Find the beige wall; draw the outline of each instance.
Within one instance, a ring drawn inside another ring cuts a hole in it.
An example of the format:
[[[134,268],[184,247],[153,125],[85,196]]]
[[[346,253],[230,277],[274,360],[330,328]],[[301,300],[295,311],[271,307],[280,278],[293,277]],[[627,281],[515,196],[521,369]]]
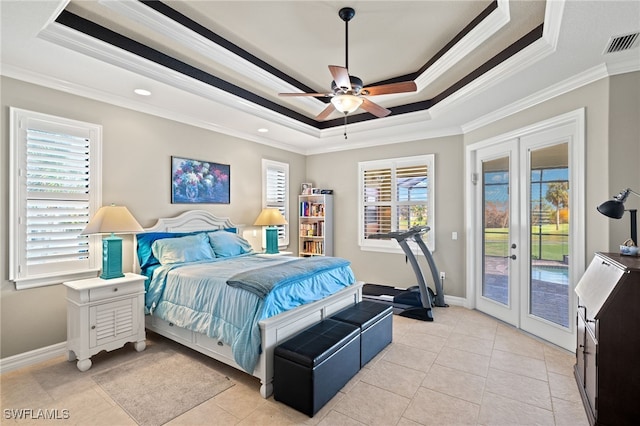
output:
[[[595,251],[607,251],[609,244],[609,238],[608,231],[609,219],[601,215],[595,210],[595,206],[609,198],[609,169],[608,165],[609,147],[608,127],[609,123],[609,79],[603,79],[510,116],[484,127],[465,134],[465,144],[470,144],[519,129],[541,121],[555,117],[584,107],[586,116],[586,155],[585,179],[586,197],[586,241],[585,262],[589,262]]]
[[[335,189],[335,254],[352,260],[356,278],[365,281],[406,286],[415,284],[414,274],[402,255],[360,251],[357,242],[357,161],[433,153],[436,157],[436,261],[440,269],[446,271],[445,294],[464,298],[465,273],[464,196],[464,146],[580,108],[586,107],[586,228],[586,256],[589,260],[593,252],[612,249],[628,234],[628,214],[621,221],[609,220],[595,211],[595,206],[627,186],[640,191],[640,130],[640,72],[598,81],[464,135],[305,157],[182,124],[6,78],[1,79],[2,131],[0,189],[0,232],[2,236],[0,273],[2,277],[0,297],[0,334],[1,358],[66,341],[66,310],[63,287],[59,285],[17,292],[8,280],[8,107],[12,106],[102,124],[104,141],[103,203],[126,204],[143,226],[150,226],[158,216],[169,216],[187,210],[188,206],[171,204],[169,190],[171,154],[231,164],[232,181],[231,205],[203,205],[214,214],[231,217],[240,223],[251,224],[260,209],[260,159],[266,158],[290,163],[291,170],[292,213],[297,211],[297,195],[300,182],[311,181],[318,187]],[[291,250],[296,251],[297,227],[293,226],[291,236]],[[639,208],[640,198],[631,196],[627,206]],[[459,240],[451,241],[452,231],[458,232]]]
[[[608,191],[600,202],[604,201],[611,196],[626,188],[630,188],[640,194],[640,72],[617,76],[611,79],[610,88],[609,123],[608,135],[609,147],[608,169],[609,173]],[[630,237],[630,220],[629,213],[625,213],[622,219],[618,220],[605,218],[609,231],[609,250],[618,251],[620,243]],[[630,195],[624,207],[634,209],[640,210],[640,197]],[[601,249],[607,249],[604,245]]]
[[[607,218],[596,211],[596,206],[609,199],[623,189],[630,188],[640,193],[640,99],[640,71],[603,79],[496,122],[465,135],[465,144],[470,144],[584,107],[586,112],[586,163],[585,167],[586,209],[586,248],[585,253],[587,265],[596,251],[617,251],[620,243],[629,237],[629,217],[627,213],[620,221]],[[627,208],[640,208],[640,198],[632,195],[625,204]]]
[[[463,139],[461,135],[405,143],[310,156],[307,160],[307,174],[316,187],[334,189],[334,203],[336,226],[334,231],[335,255],[351,260],[357,278],[365,282],[405,287],[418,284],[412,268],[405,260],[404,254],[392,254],[360,250],[358,243],[358,162],[426,154],[435,154],[435,227],[436,249],[433,254],[439,270],[446,271],[445,294],[463,297],[465,280],[464,267],[464,212],[462,207],[464,201],[462,164],[464,157]],[[432,281],[426,262],[422,256],[419,261],[428,283]],[[451,236],[453,231],[458,232],[458,240],[452,241]]]
[[[231,217],[238,224],[252,225],[261,208],[261,158],[289,163],[291,187],[295,193],[305,178],[305,160],[303,156],[191,126],[3,77],[1,97],[2,112],[1,179],[0,190],[2,194],[0,233],[3,237],[0,249],[2,283],[0,297],[0,336],[1,358],[66,341],[66,309],[64,288],[60,285],[17,291],[8,279],[8,206],[9,134],[8,127],[10,106],[103,125],[103,204],[113,203],[127,206],[143,227],[151,226],[158,217],[173,216],[193,207],[170,203],[170,157],[174,155],[223,163],[231,166],[231,203],[227,205],[206,204],[196,206],[218,215]],[[132,240],[129,236],[125,240],[124,269],[131,270]],[[297,197],[293,198],[290,206],[293,219],[297,210]]]

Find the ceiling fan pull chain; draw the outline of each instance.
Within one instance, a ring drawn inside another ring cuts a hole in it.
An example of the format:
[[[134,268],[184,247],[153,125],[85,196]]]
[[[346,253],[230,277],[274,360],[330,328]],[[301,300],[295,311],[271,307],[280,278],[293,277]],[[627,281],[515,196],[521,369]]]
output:
[[[347,138],[347,114],[345,111],[344,118],[344,135],[345,141]]]

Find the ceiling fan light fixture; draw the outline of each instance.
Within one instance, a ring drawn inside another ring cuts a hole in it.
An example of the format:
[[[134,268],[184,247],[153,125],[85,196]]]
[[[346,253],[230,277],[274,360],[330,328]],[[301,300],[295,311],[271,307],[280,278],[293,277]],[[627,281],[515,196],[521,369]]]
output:
[[[335,109],[342,113],[347,114],[351,113],[355,111],[360,107],[363,102],[363,99],[357,96],[348,94],[344,94],[335,96],[331,99],[331,103],[334,105]]]

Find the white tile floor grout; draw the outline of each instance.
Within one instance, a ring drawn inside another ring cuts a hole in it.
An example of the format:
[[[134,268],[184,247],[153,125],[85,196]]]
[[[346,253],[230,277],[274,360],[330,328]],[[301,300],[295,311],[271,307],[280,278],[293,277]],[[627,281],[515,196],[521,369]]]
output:
[[[312,419],[274,400],[260,398],[258,379],[211,360],[206,361],[214,368],[232,379],[236,385],[171,421],[169,425],[389,425],[548,425],[587,426],[588,422],[573,374],[574,354],[541,341],[479,312],[453,306],[434,309],[435,322],[425,322],[394,316],[393,342],[368,364]],[[99,370],[101,364],[112,365],[135,356],[144,356],[127,347],[117,351],[99,354],[88,373],[69,373],[67,377],[50,378],[44,386],[41,371],[55,363],[68,363],[63,357],[0,376],[2,416],[2,424],[19,424],[135,425],[134,421],[91,379],[91,372]],[[19,421],[6,417],[5,410],[17,408],[68,410],[68,419]],[[168,345],[203,360],[201,355],[149,332],[148,345]]]

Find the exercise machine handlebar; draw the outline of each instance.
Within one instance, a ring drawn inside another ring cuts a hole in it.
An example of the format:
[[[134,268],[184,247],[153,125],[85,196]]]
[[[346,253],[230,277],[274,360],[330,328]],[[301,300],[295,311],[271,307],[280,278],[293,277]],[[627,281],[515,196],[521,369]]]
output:
[[[376,239],[395,239],[399,244],[410,262],[416,276],[420,290],[423,307],[430,309],[432,301],[428,292],[424,276],[416,258],[407,242],[408,239],[413,239],[421,249],[426,259],[429,266],[436,291],[435,299],[433,305],[440,307],[445,307],[449,306],[444,302],[444,295],[442,283],[440,282],[438,270],[432,255],[422,238],[422,234],[430,231],[430,227],[425,225],[419,225],[412,227],[405,231],[395,231],[387,233],[370,234],[367,238]]]

